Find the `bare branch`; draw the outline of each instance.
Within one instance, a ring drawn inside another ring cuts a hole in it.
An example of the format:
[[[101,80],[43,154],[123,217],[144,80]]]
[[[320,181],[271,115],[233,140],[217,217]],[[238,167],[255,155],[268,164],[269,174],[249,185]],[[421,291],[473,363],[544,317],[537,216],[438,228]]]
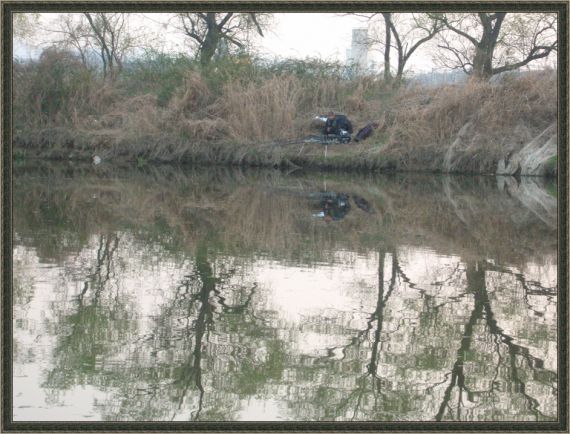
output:
[[[256,27],[258,34],[263,37],[264,36],[263,33],[262,29],[258,21],[255,13],[251,13],[249,14],[252,21]]]
[[[497,74],[500,73],[514,70],[526,65],[535,60],[540,59],[546,57],[553,51],[557,51],[557,41],[553,45],[549,46],[535,46],[531,51],[527,57],[519,62],[511,64],[507,64],[497,68],[493,68],[493,74]]]
[[[207,13],[188,13],[178,14],[179,19],[182,27],[180,30],[193,42],[197,45],[197,54],[202,64],[207,64],[219,50],[219,43],[224,40],[236,47],[243,49],[249,45],[248,38],[249,31],[253,25],[258,34],[263,36],[264,23],[259,20],[259,16],[264,14],[246,13],[235,13],[231,12],[222,14],[218,13],[209,12]]]
[[[232,17],[235,14],[231,13],[228,13],[220,22],[217,26],[219,31],[220,30],[221,30]]]
[[[556,39],[556,16],[552,14],[508,14],[504,12],[482,13],[460,16],[453,21],[444,14],[440,17],[443,24],[451,33],[462,37],[447,40],[443,31],[438,47],[443,48],[443,52],[452,54],[448,59],[454,59],[449,66],[453,68],[460,67],[466,70],[466,66],[471,63],[473,74],[480,78],[487,79],[493,75],[503,72],[514,70],[526,65],[535,60],[547,57],[551,53],[557,50]],[[440,54],[440,62],[446,54]]]
[[[472,36],[454,26],[451,25],[448,20],[447,17],[443,16],[442,19],[443,24],[450,30],[465,38],[469,40],[473,45],[478,46],[479,42],[479,41]]]

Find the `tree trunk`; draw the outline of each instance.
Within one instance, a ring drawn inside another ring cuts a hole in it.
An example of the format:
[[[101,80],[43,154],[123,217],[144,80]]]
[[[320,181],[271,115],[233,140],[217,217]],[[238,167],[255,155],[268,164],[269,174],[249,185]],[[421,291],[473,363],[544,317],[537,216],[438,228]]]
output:
[[[493,75],[493,56],[501,26],[506,14],[507,13],[497,13],[492,16],[483,13],[479,15],[483,28],[483,34],[476,48],[475,55],[473,59],[473,72],[472,74],[474,79],[487,80]]]
[[[201,47],[200,54],[200,62],[203,66],[208,65],[211,61],[215,53],[219,43],[220,39],[220,33],[216,22],[215,13],[207,13],[206,17],[207,21],[207,27],[208,29]]]
[[[457,352],[457,357],[452,369],[450,382],[443,395],[443,399],[438,412],[435,417],[435,421],[440,421],[444,418],[446,410],[448,410],[453,388],[457,386],[461,394],[465,387],[465,379],[464,364],[467,353],[471,350],[471,346],[474,340],[473,334],[477,322],[482,318],[484,309],[484,301],[482,295],[486,292],[485,281],[485,272],[481,262],[467,261],[467,267],[465,275],[467,282],[467,292],[473,294],[474,298],[474,304],[473,309],[468,321],[465,325],[459,348]]]
[[[390,60],[391,38],[391,25],[390,27],[391,19],[391,13],[382,13],[385,23],[385,27],[386,31],[385,36],[384,62],[384,80],[387,82],[391,81],[391,69]]]
[[[397,73],[395,79],[393,83],[393,88],[398,88],[400,85],[403,79],[403,75],[405,64],[403,61],[399,61]]]
[[[492,53],[489,53],[488,47],[481,46],[477,47],[473,62],[473,67],[472,78],[480,80],[487,80],[491,77],[492,73],[492,65],[491,61],[492,57]]]

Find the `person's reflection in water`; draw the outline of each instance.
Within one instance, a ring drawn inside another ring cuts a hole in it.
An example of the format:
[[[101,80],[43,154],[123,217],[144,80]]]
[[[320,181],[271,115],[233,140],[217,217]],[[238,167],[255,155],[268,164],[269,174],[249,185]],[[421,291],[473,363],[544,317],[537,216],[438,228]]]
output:
[[[322,210],[321,212],[313,215],[315,217],[322,217],[325,222],[328,223],[341,220],[348,214],[351,209],[350,200],[350,195],[346,193],[338,193],[331,192],[327,193],[322,193],[323,197],[320,203]],[[370,203],[365,199],[357,195],[353,195],[352,199],[357,207],[368,214],[373,214],[374,212]]]
[[[321,204],[323,211],[318,216],[322,215],[324,221],[328,223],[332,221],[337,221],[343,219],[349,212],[351,207],[349,201],[349,196],[343,192],[338,194],[334,194],[331,196],[326,197],[321,200]]]

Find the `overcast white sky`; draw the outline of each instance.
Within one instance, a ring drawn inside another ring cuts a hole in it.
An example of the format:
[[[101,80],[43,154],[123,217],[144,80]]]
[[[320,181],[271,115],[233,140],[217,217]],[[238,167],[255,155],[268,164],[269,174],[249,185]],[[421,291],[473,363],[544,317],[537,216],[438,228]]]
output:
[[[352,29],[366,27],[367,22],[361,18],[353,16],[342,16],[324,13],[292,13],[288,14],[276,14],[273,27],[262,40],[262,48],[266,53],[278,56],[297,57],[319,57],[344,61],[346,57],[346,49],[350,47]]]
[[[346,61],[346,51],[351,46],[352,29],[366,27],[370,24],[365,18],[352,15],[327,13],[292,13],[274,13],[270,27],[265,33],[265,37],[258,39],[257,52],[265,57],[292,57],[296,58],[315,57],[327,60]],[[173,25],[176,21],[173,14],[157,13],[132,13],[131,18],[131,29],[140,28],[145,34],[150,33],[155,42],[154,46],[160,50],[184,52],[188,50],[187,40]],[[37,56],[41,51],[56,36],[49,30],[54,30],[60,13],[41,14],[34,40],[27,43],[16,40],[14,46],[14,52],[17,57],[28,58]],[[415,52],[406,66],[408,71],[414,73],[431,71],[437,69],[432,59],[430,41]],[[378,66],[382,64],[380,50],[370,50],[369,60],[375,61]],[[555,55],[550,58],[533,63],[533,67],[539,67],[547,62],[555,62]],[[409,14],[398,14],[402,17]],[[374,31],[373,25],[370,32]]]
[[[264,38],[260,38],[257,52],[266,57],[293,57],[298,58],[313,57],[344,62],[346,58],[346,50],[350,47],[351,41],[352,29],[357,28],[367,27],[367,20],[360,17],[327,13],[275,13],[270,29],[266,33]],[[155,34],[160,40],[160,47],[166,50],[185,51],[185,39],[170,25],[159,24],[167,23],[172,14],[133,14],[135,26],[143,26]],[[41,15],[39,30],[33,42],[26,44],[21,41],[16,40],[14,46],[15,55],[22,58],[35,57],[41,50],[41,46],[46,44],[54,37],[44,30],[54,29],[54,22],[60,14],[50,13]],[[428,54],[419,50],[411,60],[409,65],[415,72],[430,70],[434,66]],[[380,63],[380,56],[378,52],[370,51],[369,59]]]

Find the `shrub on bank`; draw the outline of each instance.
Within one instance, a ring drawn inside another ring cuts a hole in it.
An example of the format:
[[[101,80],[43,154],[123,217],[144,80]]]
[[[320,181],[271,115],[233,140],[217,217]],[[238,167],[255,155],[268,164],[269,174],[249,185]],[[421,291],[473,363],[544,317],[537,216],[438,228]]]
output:
[[[153,51],[149,51],[143,56],[125,64],[124,69],[120,77],[120,84],[125,90],[126,95],[133,96],[142,93],[149,93],[157,96],[157,103],[161,106],[166,106],[174,93],[182,84],[185,76],[191,71],[196,70],[197,66],[197,62],[183,55],[174,55]]]
[[[37,62],[32,64],[14,63],[14,121],[16,128],[55,126],[61,126],[71,123],[80,114],[87,113],[92,94],[94,81],[93,72],[68,52],[55,49],[47,49],[41,55]]]

